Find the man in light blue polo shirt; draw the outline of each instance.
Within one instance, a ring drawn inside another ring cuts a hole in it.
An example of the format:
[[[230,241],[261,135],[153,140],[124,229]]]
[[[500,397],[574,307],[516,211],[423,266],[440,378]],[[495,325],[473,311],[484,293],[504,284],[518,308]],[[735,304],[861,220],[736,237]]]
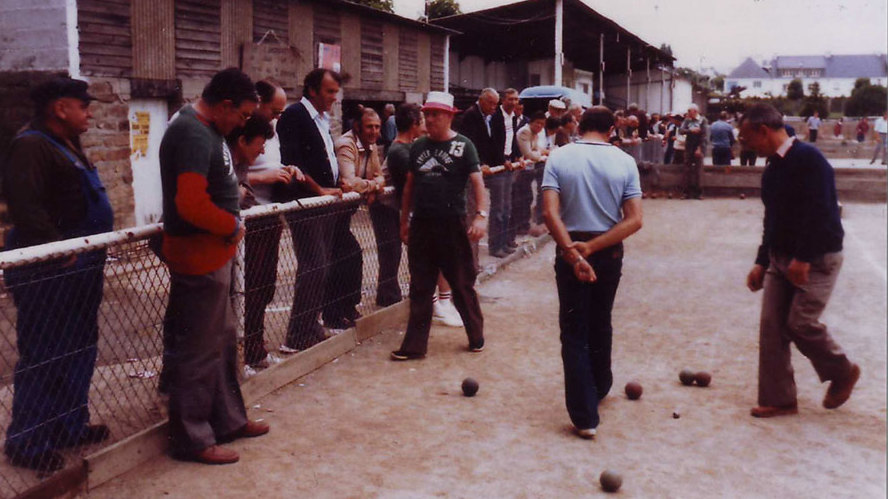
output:
[[[581,138],[552,152],[546,163],[543,182],[543,207],[546,224],[557,244],[555,269],[559,300],[559,312],[567,410],[579,436],[590,439],[595,436],[599,422],[598,403],[609,391],[612,385],[611,356],[612,334],[611,313],[621,274],[623,251],[622,241],[642,227],[641,193],[638,169],[633,158],[607,141],[614,125],[614,114],[604,106],[594,106],[583,113],[579,126]]]

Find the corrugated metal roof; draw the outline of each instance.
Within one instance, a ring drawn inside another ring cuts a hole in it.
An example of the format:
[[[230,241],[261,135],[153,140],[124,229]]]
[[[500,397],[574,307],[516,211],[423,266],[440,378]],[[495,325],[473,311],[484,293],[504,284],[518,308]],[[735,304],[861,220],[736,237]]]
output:
[[[884,77],[888,76],[888,61],[885,54],[880,55],[837,55],[829,57],[824,77],[844,78],[875,77]]]
[[[800,68],[813,69],[823,69],[827,67],[827,58],[824,56],[776,56],[773,62],[773,67],[776,69],[796,69]]]

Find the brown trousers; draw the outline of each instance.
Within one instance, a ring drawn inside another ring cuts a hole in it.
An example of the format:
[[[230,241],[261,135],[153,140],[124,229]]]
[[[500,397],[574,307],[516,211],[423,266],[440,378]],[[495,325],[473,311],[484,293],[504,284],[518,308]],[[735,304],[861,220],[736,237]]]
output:
[[[794,343],[801,353],[809,359],[822,382],[839,378],[847,374],[851,364],[842,349],[833,339],[819,319],[831,295],[843,261],[843,255],[839,252],[824,254],[811,262],[808,283],[800,287],[794,285],[785,277],[791,258],[787,256],[772,254],[764,281],[764,292],[760,328],[760,346],[758,404],[764,406],[782,406],[796,403],[796,388],[790,356],[790,342]]]
[[[478,297],[474,289],[475,273],[472,251],[467,234],[465,220],[461,217],[415,219],[411,222],[408,245],[408,254],[410,277],[410,314],[404,339],[400,351],[412,354],[426,354],[433,309],[433,296],[440,271],[452,288],[453,303],[463,321],[470,343],[477,344],[483,341],[483,318]]]

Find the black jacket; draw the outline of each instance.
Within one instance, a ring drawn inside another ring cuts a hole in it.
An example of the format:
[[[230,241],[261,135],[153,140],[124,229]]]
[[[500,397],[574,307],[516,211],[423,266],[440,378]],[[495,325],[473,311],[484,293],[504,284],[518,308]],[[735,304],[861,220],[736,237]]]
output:
[[[313,179],[322,187],[329,188],[337,187],[333,174],[325,143],[321,134],[303,103],[299,102],[288,107],[278,121],[276,129],[280,142],[282,164],[296,166]],[[289,184],[276,183],[273,192],[273,199],[276,203],[299,198],[311,197],[317,195],[293,179]]]
[[[479,156],[480,163],[492,167],[504,164],[505,128],[502,114],[498,107],[492,116],[490,126],[492,133],[488,134],[484,116],[476,102],[464,112],[459,132],[471,140],[475,146]]]

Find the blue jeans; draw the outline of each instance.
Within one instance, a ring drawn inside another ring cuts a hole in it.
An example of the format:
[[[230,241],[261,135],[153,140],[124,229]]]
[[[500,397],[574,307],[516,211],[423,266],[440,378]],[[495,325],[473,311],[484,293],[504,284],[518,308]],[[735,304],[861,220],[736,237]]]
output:
[[[512,196],[513,172],[503,172],[486,178],[486,183],[490,193],[490,213],[488,243],[489,250],[491,254],[500,250],[504,250],[511,239],[509,233],[510,222],[512,207]]]
[[[608,394],[613,382],[611,367],[612,332],[611,315],[615,296],[621,276],[623,248],[619,243],[587,257],[597,276],[597,280],[591,283],[581,282],[576,279],[571,265],[558,256],[555,265],[556,281],[559,298],[559,317],[565,385],[566,406],[572,423],[579,429],[595,428],[599,425],[598,403]]]

